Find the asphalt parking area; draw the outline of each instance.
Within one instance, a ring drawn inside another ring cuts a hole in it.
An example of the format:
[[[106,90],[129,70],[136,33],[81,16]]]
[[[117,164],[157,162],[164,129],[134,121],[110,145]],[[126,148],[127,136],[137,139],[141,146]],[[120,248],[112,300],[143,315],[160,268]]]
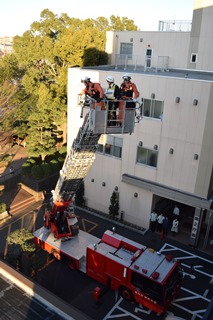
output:
[[[213,292],[213,261],[204,258],[200,256],[166,243],[165,243],[160,251],[163,254],[171,254],[178,259],[181,260],[184,272],[184,282],[180,293],[175,301],[173,302],[168,311],[168,316],[175,316],[187,320],[199,320],[203,319],[205,313],[211,301]],[[133,305],[119,297],[115,304],[103,319],[103,320],[112,319],[124,319],[131,320],[129,319],[144,320],[161,320],[165,319],[165,315],[159,316],[147,309]]]

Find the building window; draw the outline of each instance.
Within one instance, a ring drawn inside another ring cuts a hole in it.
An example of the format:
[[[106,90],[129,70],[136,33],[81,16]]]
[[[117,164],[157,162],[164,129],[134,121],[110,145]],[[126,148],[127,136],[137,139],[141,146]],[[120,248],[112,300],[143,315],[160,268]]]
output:
[[[149,117],[154,118],[161,119],[161,115],[163,114],[163,110],[164,102],[162,100],[148,99],[144,98],[143,101],[143,116],[145,117]]]
[[[123,55],[127,55],[129,59],[132,59],[133,49],[133,43],[121,43],[120,46],[120,54]]]
[[[122,154],[122,149],[123,139],[114,136],[110,136],[110,135],[106,137],[105,142],[104,141],[100,141],[102,142],[98,144],[98,147],[97,152],[104,153],[102,154],[113,156],[117,158],[121,158]]]
[[[140,163],[149,166],[153,167],[157,167],[158,150],[154,150],[148,149],[141,147],[138,146],[137,149],[137,163]]]
[[[197,54],[196,53],[192,53],[191,56],[191,63],[196,63],[197,61]]]

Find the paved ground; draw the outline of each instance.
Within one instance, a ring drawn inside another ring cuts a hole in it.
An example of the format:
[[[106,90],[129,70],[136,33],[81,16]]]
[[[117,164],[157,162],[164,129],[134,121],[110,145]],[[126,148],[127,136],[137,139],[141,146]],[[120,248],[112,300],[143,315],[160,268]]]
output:
[[[0,167],[0,172],[1,178],[5,178],[9,175],[10,171],[9,170],[12,165],[15,171],[18,170],[27,159],[28,155],[27,154],[27,148],[25,148],[21,146],[16,145],[12,147],[11,147],[8,145],[7,145],[3,148],[1,148],[1,154],[10,154],[13,156],[12,163],[7,167]]]

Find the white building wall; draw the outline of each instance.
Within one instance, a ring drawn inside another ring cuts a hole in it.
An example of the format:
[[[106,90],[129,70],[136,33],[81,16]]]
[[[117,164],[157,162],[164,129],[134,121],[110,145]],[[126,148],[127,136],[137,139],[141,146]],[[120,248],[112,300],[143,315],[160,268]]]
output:
[[[144,74],[132,74],[132,78],[141,92],[141,97],[149,98],[153,92],[156,98],[164,101],[164,109],[163,120],[144,117],[141,123],[135,125],[135,132],[130,135],[123,135],[122,159],[96,154],[96,158],[85,180],[85,195],[88,205],[98,210],[108,213],[110,198],[115,187],[118,186],[120,197],[120,210],[124,211],[125,219],[146,226],[149,222],[149,213],[152,207],[152,193],[121,182],[124,173],[172,188],[191,193],[203,197],[207,197],[213,159],[213,128],[211,124],[213,119],[213,113],[211,105],[212,93],[212,83],[206,81],[160,76],[155,76]],[[82,122],[80,118],[80,108],[77,104],[77,96],[82,88],[80,81],[86,74],[96,81],[100,81],[104,88],[107,71],[96,71],[73,68],[69,70],[69,83],[72,84],[72,79],[80,79],[69,86],[68,107],[69,139],[68,139],[70,147]],[[152,149],[156,143],[159,148],[158,163],[157,168],[136,164],[136,154],[139,141],[143,142],[144,147]],[[121,72],[111,72],[117,81],[123,77]],[[193,105],[193,99],[198,99],[198,106]],[[169,154],[170,147],[174,149],[174,155]],[[180,103],[175,102],[175,97],[180,97]],[[198,154],[198,160],[194,160],[194,154]],[[134,192],[138,192],[138,198],[134,197]],[[101,186],[104,181],[106,186]]]
[[[129,174],[169,188],[193,194],[207,199],[212,171],[213,157],[213,110],[212,106],[213,96],[213,87],[211,81],[194,80],[189,78],[179,77],[172,77],[169,72],[152,74],[147,73],[142,74],[136,73],[130,73],[140,92],[140,98],[150,98],[154,92],[155,98],[164,101],[164,109],[163,120],[144,117],[142,121],[135,126],[135,132],[131,135],[123,135],[122,159],[102,155],[97,152],[95,161],[85,179],[85,195],[87,203],[90,207],[107,213],[109,212],[110,198],[115,187],[118,186],[120,205],[120,211],[124,211],[124,219],[148,228],[149,224],[149,214],[152,209],[153,201],[153,195],[151,191],[136,187],[122,182],[122,174]],[[135,63],[136,71],[139,65],[144,66],[146,48],[153,48],[153,60],[157,61],[157,56],[169,56],[169,68],[206,70],[211,71],[213,64],[211,57],[213,52],[212,29],[213,17],[212,6],[213,0],[203,0],[200,6],[196,6],[193,17],[192,32],[126,32],[107,32],[107,43],[106,47],[111,59],[111,64],[115,64],[116,54],[120,54],[120,42],[133,42],[133,60],[128,63]],[[81,79],[88,75],[93,82],[99,81],[105,89],[108,71],[90,69],[71,68],[68,75],[68,150],[70,147],[82,122],[77,96],[82,88]],[[157,168],[150,167],[136,163],[136,154],[139,141],[143,142],[144,147],[152,149],[154,145],[158,145],[158,161]],[[120,71],[111,70],[110,75],[114,76],[116,84],[120,85],[122,81],[122,76],[127,70]],[[191,53],[197,53],[197,61],[193,66],[190,62]],[[174,148],[174,154],[169,154],[169,148]],[[175,97],[180,97],[180,103],[175,102]],[[197,105],[192,104],[194,99],[199,100]],[[194,159],[194,154],[198,154],[198,160]],[[139,197],[133,197],[136,192]],[[101,186],[104,181],[106,186]],[[199,4],[200,0],[194,1]],[[203,6],[204,2],[209,5]]]
[[[149,48],[153,50],[152,61],[153,68],[160,64],[158,58],[160,56],[169,56],[169,68],[191,69],[200,70],[213,71],[213,60],[208,58],[213,56],[213,0],[195,0],[193,15],[191,32],[163,31],[154,31],[109,31],[106,33],[107,37],[106,50],[109,54],[109,64],[116,65],[116,55],[120,54],[120,46],[122,42],[133,44],[133,55],[132,59],[127,61],[127,65],[144,66],[145,62],[146,49]],[[195,63],[191,61],[192,54],[197,54],[197,59]]]
[[[152,65],[156,68],[158,61],[158,56],[169,56],[169,68],[187,68],[187,57],[186,53],[189,48],[190,32],[154,32],[150,31],[146,32],[138,31],[123,31],[117,32],[109,31],[106,33],[107,37],[106,50],[110,57],[110,64],[115,65],[116,63],[116,55],[120,53],[120,45],[122,42],[127,43],[131,43],[131,38],[133,45],[133,59],[128,61],[129,64],[136,64],[136,66],[144,66],[145,62],[146,53],[146,49],[149,48],[153,50],[152,61]]]
[[[195,0],[194,7],[192,25],[190,40],[189,51],[189,61],[188,68],[200,70],[204,70],[213,71],[213,63],[212,59],[208,59],[213,55],[213,0]],[[192,63],[190,60],[192,53],[197,54],[197,59],[196,63]]]

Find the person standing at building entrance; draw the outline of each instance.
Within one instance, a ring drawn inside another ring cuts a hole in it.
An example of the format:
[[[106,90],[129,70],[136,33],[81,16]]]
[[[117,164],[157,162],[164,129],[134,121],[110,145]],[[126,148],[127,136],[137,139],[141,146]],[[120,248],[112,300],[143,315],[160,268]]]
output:
[[[120,90],[118,86],[114,82],[114,78],[111,76],[107,76],[106,80],[108,85],[108,86],[104,94],[107,101],[108,107],[108,125],[111,126],[115,126],[117,123],[116,118],[116,114],[119,103],[120,95]]]
[[[176,235],[178,232],[179,222],[177,218],[175,218],[172,223],[172,226],[171,231],[173,235],[173,236],[177,236]]]
[[[179,218],[180,212],[180,210],[178,206],[176,204],[173,210],[173,217],[175,218]]]
[[[119,110],[118,119],[120,124],[122,124],[123,117],[124,112],[125,100],[126,102],[126,108],[135,108],[136,103],[138,100],[139,96],[139,92],[136,85],[131,81],[131,77],[129,74],[125,74],[123,77],[123,81],[120,87],[121,99],[122,100],[124,100],[119,103]]]
[[[161,232],[162,230],[163,222],[165,218],[165,216],[161,213],[162,214],[158,215],[157,220],[157,231]]]
[[[164,220],[163,221],[162,228],[164,237],[165,236],[169,235],[168,234],[169,229],[170,231],[171,225],[168,217],[166,216]]]
[[[104,96],[104,92],[102,86],[97,82],[92,82],[89,77],[86,76],[82,81],[86,87],[81,91],[80,96],[87,95],[96,101],[94,107],[100,106],[103,111],[104,109],[104,104],[102,100],[103,100]]]
[[[155,209],[152,213],[151,211],[150,218],[150,230],[153,232],[155,232],[156,228],[158,214],[155,212]]]

